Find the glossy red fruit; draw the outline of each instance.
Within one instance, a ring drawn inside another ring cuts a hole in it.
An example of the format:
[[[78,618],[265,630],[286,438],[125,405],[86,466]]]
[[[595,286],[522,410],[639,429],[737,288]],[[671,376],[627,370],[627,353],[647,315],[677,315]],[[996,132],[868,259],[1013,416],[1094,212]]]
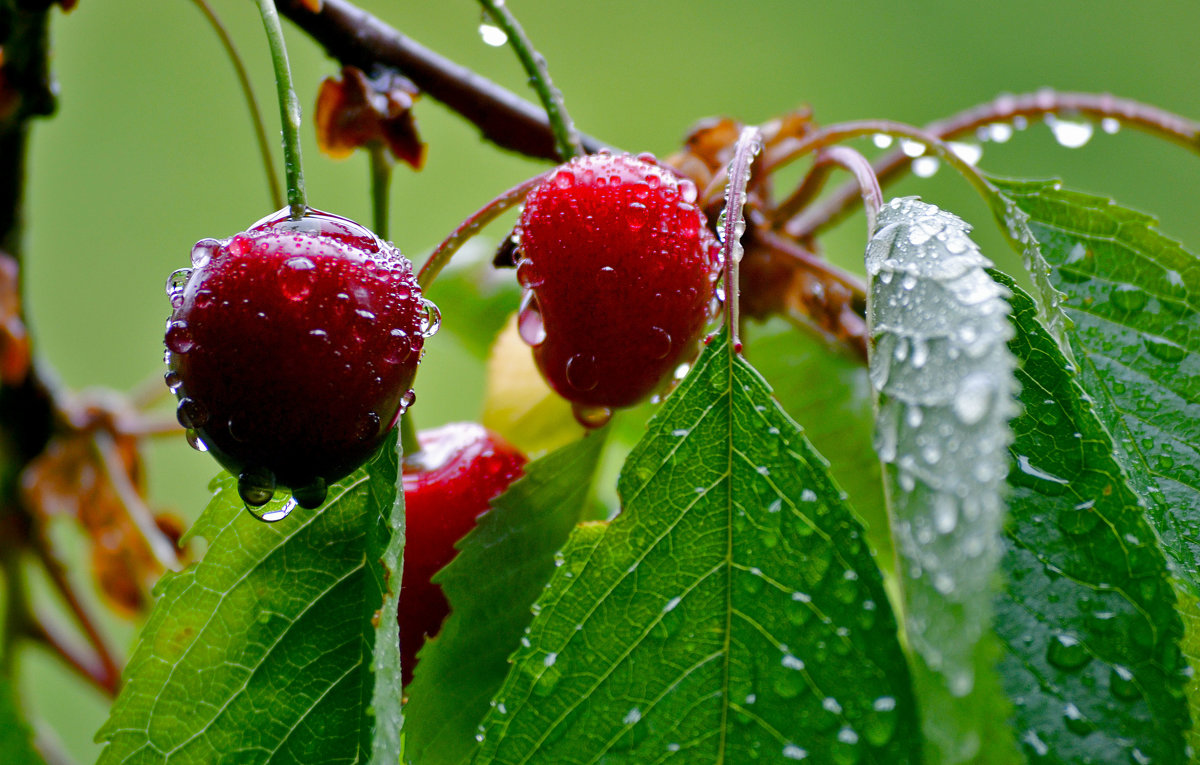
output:
[[[174,309],[166,328],[168,384],[179,398],[178,417],[194,446],[210,451],[222,466],[239,478],[239,492],[248,506],[261,506],[271,499],[277,485],[290,488],[298,505],[312,508],[323,502],[327,485],[347,475],[370,458],[414,396],[410,390],[426,337],[438,328],[437,308],[422,298],[409,262],[394,248],[351,220],[315,211],[297,222],[283,210],[226,240],[202,239],[192,251],[193,268],[175,272],[167,284]]]
[[[719,247],[696,203],[696,185],[638,157],[603,154],[578,158],[560,167],[529,194],[517,228],[519,239],[518,280],[527,289],[518,322],[522,337],[532,348],[536,364],[552,388],[579,408],[627,407],[648,397],[697,346],[697,342],[714,311],[715,284],[720,272]]]
[[[457,555],[454,545],[473,528],[478,517],[489,509],[489,501],[504,492],[522,473],[527,460],[521,452],[477,423],[455,423],[419,433],[420,453],[405,458],[402,478],[406,509],[406,541],[399,612],[400,638],[404,683],[411,679],[417,653],[427,636],[436,634],[450,609],[441,587],[430,580]]]

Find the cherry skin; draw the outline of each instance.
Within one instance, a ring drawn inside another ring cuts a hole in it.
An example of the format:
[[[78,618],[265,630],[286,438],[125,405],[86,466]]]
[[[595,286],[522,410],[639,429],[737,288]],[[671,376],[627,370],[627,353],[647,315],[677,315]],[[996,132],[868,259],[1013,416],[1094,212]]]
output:
[[[422,298],[410,263],[394,248],[351,220],[315,211],[293,221],[284,209],[226,240],[201,240],[192,251],[193,268],[174,273],[167,287],[174,309],[166,328],[168,383],[179,399],[177,414],[194,445],[206,449],[239,480],[239,493],[249,507],[269,502],[277,485],[290,488],[298,505],[315,508],[324,501],[327,486],[349,474],[371,457],[412,399],[411,388],[426,336],[436,329],[437,309]]]
[[[427,637],[437,633],[450,608],[440,586],[430,580],[456,556],[455,544],[475,526],[478,517],[489,509],[489,501],[503,493],[522,473],[527,460],[522,453],[495,434],[475,423],[455,423],[417,434],[421,451],[405,458],[402,478],[406,510],[406,541],[398,619],[404,684],[411,680],[417,653]]]
[[[640,402],[657,389],[681,361],[696,351],[698,339],[714,313],[715,284],[720,272],[719,247],[696,203],[696,185],[642,158],[603,154],[577,158],[562,166],[529,193],[517,227],[519,242],[518,279],[526,290],[518,323],[523,339],[532,346],[535,362],[552,389],[581,409],[626,407]]]

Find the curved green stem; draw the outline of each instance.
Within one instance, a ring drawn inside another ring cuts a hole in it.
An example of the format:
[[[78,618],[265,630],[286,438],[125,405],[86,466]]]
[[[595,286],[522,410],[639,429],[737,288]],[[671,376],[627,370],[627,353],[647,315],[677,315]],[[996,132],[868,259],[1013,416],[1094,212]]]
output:
[[[561,92],[553,86],[543,57],[536,52],[520,24],[502,0],[478,0],[485,12],[506,35],[509,42],[529,77],[531,84],[546,110],[558,153],[563,162],[584,153],[580,137],[566,111]]]
[[[303,177],[299,131],[301,122],[300,106],[294,88],[282,30],[274,0],[258,0],[260,12],[270,48],[275,75],[284,144],[285,174],[287,181],[287,196],[291,218],[299,220],[308,211]]]
[[[386,146],[381,142],[377,141],[371,143],[369,148],[370,164],[370,178],[374,233],[381,239],[387,241],[389,237],[389,213],[390,183],[392,168],[392,162],[388,155]]]
[[[275,210],[283,206],[283,196],[276,173],[261,111],[252,87],[245,65],[224,25],[206,0],[193,0],[209,22],[220,41],[235,70],[238,81],[249,110],[261,159],[265,172],[272,204]],[[163,388],[160,383],[157,388]]]
[[[401,417],[400,422],[400,439],[402,450],[402,458],[406,458],[419,452],[420,448],[417,434],[417,430],[410,412],[406,411]]]

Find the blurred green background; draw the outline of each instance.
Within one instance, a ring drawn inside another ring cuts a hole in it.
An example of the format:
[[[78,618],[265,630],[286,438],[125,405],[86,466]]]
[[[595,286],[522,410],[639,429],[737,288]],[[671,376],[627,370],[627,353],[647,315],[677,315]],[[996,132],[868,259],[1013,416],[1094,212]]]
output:
[[[820,123],[877,117],[922,124],[1006,92],[1026,92],[1040,87],[1111,92],[1200,118],[1200,60],[1195,51],[1200,5],[1187,1],[1134,4],[1121,1],[1062,2],[773,2],[512,0],[509,4],[545,57],[579,128],[623,149],[669,154],[695,119],[721,113],[756,123],[808,102]],[[28,300],[39,353],[71,388],[103,386],[126,390],[161,374],[166,275],[187,264],[190,245],[202,237],[231,235],[271,211],[245,107],[217,40],[189,0],[82,0],[77,10],[53,21],[54,66],[61,88],[61,109],[53,119],[35,125],[30,165],[26,244]],[[1179,148],[1127,130],[1111,137],[1100,132],[1082,150],[1060,148],[1045,127],[1036,123],[1004,145],[986,145],[981,167],[994,174],[1058,178],[1160,216],[1164,233],[1200,248],[1200,159]],[[428,99],[416,111],[429,156],[421,174],[398,167],[393,188],[391,238],[417,262],[458,222],[499,192],[545,167],[482,143],[476,130]],[[509,49],[488,47],[479,40],[479,7],[469,0],[438,3],[366,0],[361,5],[429,47],[525,95],[524,77]],[[418,383],[416,415],[422,427],[479,416],[483,362],[456,339],[455,305],[442,301],[443,332],[430,343]],[[91,737],[106,715],[105,701],[32,651],[22,685],[67,752],[86,763],[97,756]],[[187,448],[181,437],[153,446],[149,464],[152,499],[193,519],[203,507],[215,464]],[[369,222],[366,157],[334,163],[318,154],[310,125],[304,132],[309,199],[313,206]],[[932,179],[904,181],[892,193],[918,194],[974,222],[985,251],[1009,269],[1014,268],[981,204],[961,180],[944,170]],[[210,0],[229,26],[251,68],[272,132],[278,124],[269,64],[255,5],[244,0]],[[319,81],[338,67],[285,21],[301,101],[310,111]],[[854,216],[825,240],[831,257],[861,271],[862,219]],[[135,624],[114,630],[123,652],[134,638]]]

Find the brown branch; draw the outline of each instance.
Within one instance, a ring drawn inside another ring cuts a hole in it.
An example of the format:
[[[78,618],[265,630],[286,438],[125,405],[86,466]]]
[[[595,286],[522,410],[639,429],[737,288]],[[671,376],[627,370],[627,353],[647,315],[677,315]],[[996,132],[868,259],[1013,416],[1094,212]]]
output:
[[[484,137],[499,146],[528,156],[556,161],[558,157],[553,135],[544,110],[470,70],[424,47],[365,11],[344,0],[324,0],[318,13],[312,12],[304,0],[278,0],[278,10],[325,48],[326,52],[344,65],[351,65],[368,72],[382,67],[398,70],[411,80],[425,93],[449,107],[480,129]],[[591,153],[605,147],[595,138],[581,136],[585,149]]]
[[[948,118],[928,124],[924,131],[942,140],[954,139],[989,124],[1011,122],[1017,119],[1041,118],[1048,114],[1063,115],[1077,115],[1094,119],[1115,119],[1123,125],[1178,144],[1195,152],[1200,152],[1200,123],[1143,103],[1106,94],[1061,92],[1045,89],[1033,93],[1000,96],[992,101],[970,108]],[[819,230],[839,221],[852,210],[861,199],[857,183],[849,182],[838,188],[819,204],[810,208],[788,228],[801,236],[811,236]],[[882,186],[895,180],[910,167],[912,158],[895,149],[877,159],[872,165]]]

